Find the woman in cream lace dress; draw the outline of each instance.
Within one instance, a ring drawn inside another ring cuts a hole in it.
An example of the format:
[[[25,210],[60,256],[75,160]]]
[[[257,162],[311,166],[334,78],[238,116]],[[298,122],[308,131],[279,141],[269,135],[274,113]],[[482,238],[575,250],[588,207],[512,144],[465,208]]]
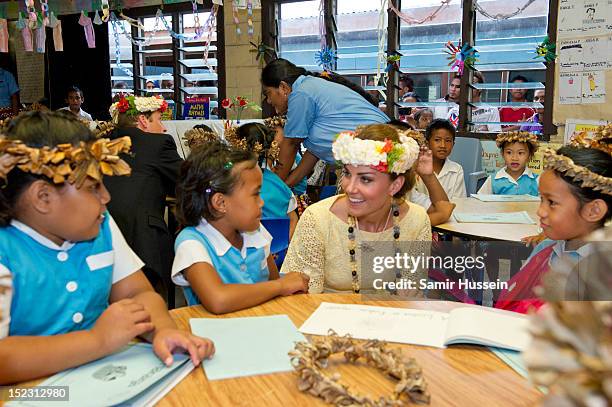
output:
[[[372,270],[373,258],[379,256],[422,256],[428,254],[431,241],[431,228],[429,219],[424,209],[403,199],[414,183],[413,165],[419,157],[420,150],[418,144],[406,134],[388,125],[377,124],[362,127],[356,134],[351,132],[341,133],[333,145],[334,158],[344,165],[342,187],[345,193],[326,199],[308,207],[298,223],[282,267],[282,273],[302,272],[310,276],[309,293],[334,292],[380,292],[373,281],[381,278],[385,281],[408,279],[415,282],[427,278],[426,270],[419,268],[390,267],[380,274]],[[431,165],[431,152],[424,152],[419,160],[419,173],[426,172]],[[367,265],[366,270],[362,270],[362,263]]]

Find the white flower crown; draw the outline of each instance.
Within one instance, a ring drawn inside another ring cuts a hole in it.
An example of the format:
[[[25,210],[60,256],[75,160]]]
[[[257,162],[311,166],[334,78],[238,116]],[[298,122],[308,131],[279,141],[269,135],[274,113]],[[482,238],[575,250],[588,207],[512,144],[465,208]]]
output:
[[[332,145],[332,151],[335,159],[344,165],[367,165],[379,171],[389,173],[402,174],[409,170],[418,158],[420,150],[418,143],[412,138],[402,134],[399,137],[400,142],[396,142],[386,139],[384,141],[366,140],[358,138],[356,133],[351,131],[346,131],[339,134]]]
[[[126,113],[130,115],[137,115],[141,113],[145,113],[158,111],[164,112],[168,106],[167,102],[161,97],[157,96],[143,97],[128,95],[130,96],[123,97],[117,102],[113,103],[108,110],[115,123],[118,117],[119,113]]]

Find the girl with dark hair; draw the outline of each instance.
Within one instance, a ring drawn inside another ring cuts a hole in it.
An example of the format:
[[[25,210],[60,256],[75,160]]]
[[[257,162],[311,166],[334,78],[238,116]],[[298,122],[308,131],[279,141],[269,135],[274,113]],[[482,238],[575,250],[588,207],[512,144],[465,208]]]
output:
[[[280,278],[270,251],[272,237],[260,223],[263,203],[260,194],[262,183],[262,172],[257,164],[258,156],[248,149],[234,147],[220,141],[212,141],[200,146],[195,147],[182,166],[177,187],[176,217],[181,224],[187,227],[180,232],[175,243],[176,253],[172,269],[173,282],[183,287],[189,305],[202,304],[208,311],[218,314],[231,312],[258,305],[277,296],[307,291],[308,277],[299,273],[290,273]]]
[[[127,244],[121,232],[106,209],[110,196],[102,181],[103,175],[130,175],[129,165],[116,157],[129,151],[130,137],[96,140],[88,128],[70,114],[35,111],[20,115],[8,125],[5,138],[0,138],[0,256],[0,285],[5,287],[0,306],[10,304],[9,308],[0,310],[0,361],[0,384],[31,380],[90,362],[118,351],[138,336],[151,341],[156,355],[167,365],[173,364],[172,351],[183,349],[188,350],[195,365],[215,351],[212,342],[177,329],[168,312],[164,300],[154,292],[141,269],[144,264]],[[7,278],[12,281],[12,301],[6,298]]]
[[[541,228],[548,239],[537,245],[524,267],[508,283],[509,289],[500,294],[496,307],[523,313],[543,305],[543,301],[537,298],[533,289],[540,284],[544,275],[559,262],[569,262],[575,267],[592,252],[586,236],[603,227],[612,217],[612,145],[610,136],[612,125],[608,125],[606,129],[601,127],[593,139],[586,139],[580,136],[574,139],[572,145],[563,147],[556,151],[549,149],[544,152],[544,164],[546,169],[540,177],[539,187],[541,198],[540,206],[537,213],[540,219]],[[598,270],[582,270],[582,273]]]
[[[347,130],[354,130],[359,125],[378,123],[386,123],[389,119],[375,104],[371,96],[365,90],[340,76],[332,73],[314,74],[283,59],[278,59],[269,63],[262,71],[262,83],[266,99],[276,110],[278,114],[287,114],[287,120],[284,129],[284,139],[280,147],[280,154],[276,172],[289,186],[293,186],[310,173],[319,158],[330,164],[335,163],[331,149],[332,143],[338,133]],[[302,142],[307,151],[297,169],[290,171],[295,157]]]

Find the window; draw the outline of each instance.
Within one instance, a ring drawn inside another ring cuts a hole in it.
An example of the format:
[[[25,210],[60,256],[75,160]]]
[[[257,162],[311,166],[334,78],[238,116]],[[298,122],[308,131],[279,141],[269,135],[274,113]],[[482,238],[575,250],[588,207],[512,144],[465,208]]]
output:
[[[315,0],[280,4],[279,39],[279,56],[292,62],[297,65],[309,70],[320,70],[315,61],[315,52],[321,48],[321,44],[319,32],[319,9],[320,1]]]
[[[340,74],[347,75],[354,74],[358,75],[373,74],[377,73],[378,59],[378,30],[380,2],[365,0],[338,0],[336,18],[338,31],[336,35],[338,60],[337,61],[337,70]],[[384,18],[386,29],[386,14]],[[384,70],[384,66],[380,68]]]
[[[189,4],[189,11],[164,11],[164,19],[153,15],[154,9],[146,9],[147,14],[131,17],[139,20],[142,25],[136,29],[122,21],[113,24],[109,33],[113,89],[113,95],[126,92],[142,95],[156,95],[164,97],[169,105],[165,118],[182,119],[182,108],[186,98],[193,97],[205,97],[210,99],[209,117],[217,119],[218,103],[218,79],[217,34],[216,30],[212,30],[212,37],[209,47],[205,46],[208,34],[206,28],[198,38],[195,34],[198,22],[203,29],[210,16],[210,12],[193,13]],[[132,44],[123,31],[122,26],[130,36],[135,31],[135,52],[132,56]],[[180,34],[173,39],[166,25]]]

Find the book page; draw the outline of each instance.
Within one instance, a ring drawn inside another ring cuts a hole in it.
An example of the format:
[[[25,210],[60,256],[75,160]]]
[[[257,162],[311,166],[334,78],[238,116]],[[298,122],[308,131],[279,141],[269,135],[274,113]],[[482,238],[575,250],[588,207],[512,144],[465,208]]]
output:
[[[491,346],[520,351],[526,348],[530,340],[530,335],[528,331],[529,319],[523,315],[506,311],[482,307],[463,307],[451,311],[447,328],[445,344],[464,343],[470,343]]]
[[[356,339],[376,339],[385,341],[443,348],[449,314],[442,312],[400,308],[345,304],[336,304],[323,302],[299,329],[302,333],[318,335],[328,335],[330,328],[339,335],[349,334]]]

